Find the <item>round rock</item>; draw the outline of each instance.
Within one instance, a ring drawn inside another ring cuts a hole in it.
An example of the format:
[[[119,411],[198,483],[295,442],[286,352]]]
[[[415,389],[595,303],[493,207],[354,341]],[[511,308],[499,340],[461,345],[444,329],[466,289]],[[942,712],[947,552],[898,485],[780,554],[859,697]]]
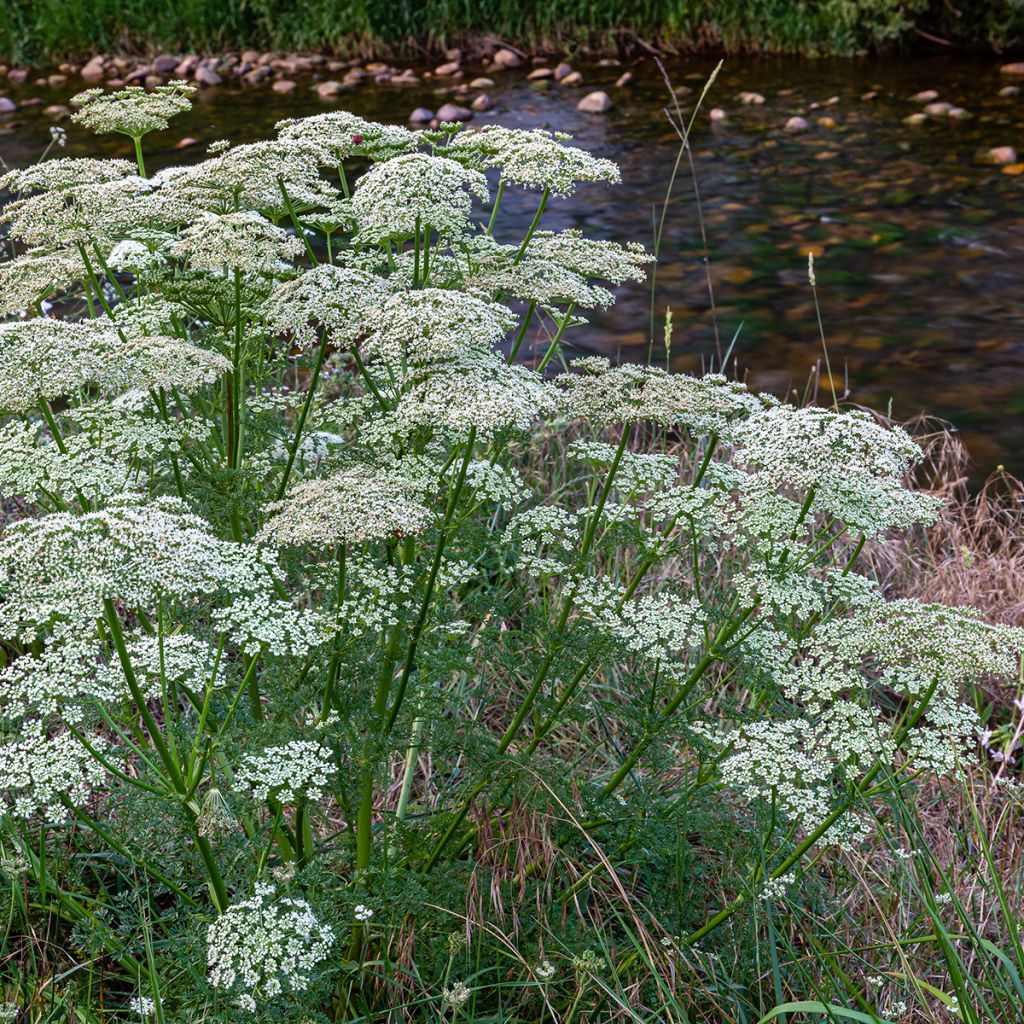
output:
[[[606,92],[600,91],[594,91],[583,97],[577,104],[577,109],[584,112],[597,114],[604,113],[610,110],[612,106],[612,101]]]
[[[473,112],[468,108],[452,103],[444,103],[436,113],[437,120],[441,122],[467,121],[472,118]]]

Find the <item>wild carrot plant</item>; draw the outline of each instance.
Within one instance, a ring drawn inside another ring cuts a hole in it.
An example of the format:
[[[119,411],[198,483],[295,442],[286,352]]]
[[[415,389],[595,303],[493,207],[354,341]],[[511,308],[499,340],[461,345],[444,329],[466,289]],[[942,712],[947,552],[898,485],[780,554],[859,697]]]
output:
[[[0,269],[0,482],[9,516],[0,540],[0,843],[12,894],[9,919],[25,926],[3,994],[35,1020],[69,987],[89,1019],[225,1020],[530,1020],[679,1019],[691,997],[653,970],[626,992],[618,984],[631,965],[704,955],[750,911],[785,896],[824,847],[855,848],[914,780],[954,774],[976,751],[977,715],[961,696],[978,679],[1014,677],[1024,634],[959,608],[890,599],[856,568],[864,544],[933,520],[939,502],[903,485],[920,452],[908,435],[862,412],[788,406],[718,375],[699,378],[587,356],[567,363],[562,346],[587,309],[610,305],[613,286],[645,276],[646,251],[543,227],[545,210],[583,182],[615,184],[618,168],[542,130],[412,131],[334,112],[279,124],[277,138],[248,145],[215,144],[203,162],[146,174],[143,138],[188,108],[188,85],[81,95],[78,123],[132,138],[136,161],[51,159],[0,178],[12,197],[1,213],[17,251]],[[43,918],[52,938],[101,971],[95,991],[72,973],[40,994],[18,983],[34,953],[29,923]],[[624,886],[603,847],[643,872],[651,907],[634,920],[608,915],[597,888]],[[720,828],[738,850],[722,890],[700,889],[698,852]],[[536,216],[521,239],[503,231],[501,198],[521,187],[538,193]],[[480,909],[486,902],[515,938],[504,952]],[[532,366],[520,361],[535,336],[544,339]]]

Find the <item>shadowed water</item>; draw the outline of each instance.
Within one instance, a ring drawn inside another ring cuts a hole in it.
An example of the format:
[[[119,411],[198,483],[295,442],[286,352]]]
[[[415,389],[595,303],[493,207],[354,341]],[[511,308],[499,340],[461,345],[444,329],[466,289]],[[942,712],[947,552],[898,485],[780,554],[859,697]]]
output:
[[[822,351],[807,270],[807,252],[815,251],[818,290],[831,365],[840,392],[849,386],[849,399],[907,418],[924,411],[947,419],[963,432],[981,476],[999,464],[1024,474],[1024,175],[977,163],[975,154],[994,146],[1016,146],[1024,160],[1023,98],[998,95],[1013,79],[999,73],[997,61],[960,58],[870,61],[793,61],[732,59],[723,70],[694,126],[693,151],[707,235],[715,302],[709,300],[692,179],[684,159],[665,226],[655,302],[654,359],[665,361],[662,324],[666,307],[673,310],[672,366],[697,370],[716,355],[715,322],[723,351],[733,342],[731,370],[778,394],[804,386]],[[572,199],[551,200],[548,227],[585,226],[593,236],[650,243],[678,150],[678,138],[662,112],[669,95],[656,67],[648,60],[619,68],[588,68],[583,91],[556,86],[539,92],[526,81],[526,69],[504,72],[491,94],[495,107],[473,121],[570,131],[582,146],[619,161],[625,182],[616,189],[582,187]],[[290,96],[226,85],[199,94],[194,111],[146,142],[149,168],[200,159],[208,142],[223,138],[246,142],[269,135],[276,120],[342,106],[377,120],[401,122],[413,108],[443,103],[430,86],[361,86],[328,103],[318,100],[308,79]],[[569,336],[573,345],[644,361],[651,350],[650,285],[622,288],[618,304]],[[21,87],[11,97],[41,96],[45,103],[0,121],[0,157],[15,167],[33,161],[49,139],[48,104],[64,102],[72,90]],[[908,97],[929,87],[973,116],[909,127],[902,119],[922,108]],[[537,195],[508,190],[501,220],[507,241],[520,238],[534,212]],[[131,155],[119,137],[93,138],[68,122],[68,155]],[[676,58],[667,65],[675,85],[699,90],[715,60]],[[603,117],[579,113],[574,102],[591,87],[610,91],[616,106]],[[806,117],[810,130],[794,136],[782,128],[792,114]],[[744,89],[765,95],[764,105],[742,105],[737,97]],[[616,77],[629,67],[636,77],[627,89],[612,89]],[[707,115],[712,105],[726,110],[727,120],[712,125]],[[187,135],[202,144],[178,153],[172,146]]]

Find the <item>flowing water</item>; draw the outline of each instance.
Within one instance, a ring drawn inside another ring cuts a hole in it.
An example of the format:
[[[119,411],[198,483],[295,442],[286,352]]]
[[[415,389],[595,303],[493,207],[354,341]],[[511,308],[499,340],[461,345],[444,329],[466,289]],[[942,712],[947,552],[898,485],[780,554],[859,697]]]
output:
[[[730,371],[779,394],[804,386],[823,352],[807,270],[807,253],[814,251],[818,294],[833,379],[851,400],[908,418],[924,411],[950,421],[966,439],[979,476],[1001,464],[1021,475],[1024,471],[1024,186],[1024,167],[980,165],[975,156],[993,146],[1016,146],[1024,160],[1023,97],[998,95],[1014,79],[1000,74],[995,61],[959,57],[876,61],[728,60],[695,124],[692,147],[715,298],[709,296],[693,177],[684,159],[665,222],[652,331],[650,285],[623,288],[613,310],[596,314],[570,340],[580,348],[643,361],[665,359],[663,324],[666,306],[672,308],[671,364],[687,371],[709,365],[719,351],[731,351]],[[656,67],[648,60],[618,68],[584,67],[584,90],[555,86],[541,92],[526,81],[526,69],[503,72],[491,94],[495,108],[473,122],[570,131],[582,146],[619,161],[624,175],[621,188],[586,187],[549,205],[548,225],[585,227],[594,236],[651,243],[680,144],[663,111],[670,96]],[[179,118],[168,132],[147,139],[148,167],[199,159],[212,140],[250,141],[268,135],[275,121],[340,105],[373,119],[401,122],[414,107],[440,105],[434,86],[363,86],[327,103],[318,100],[308,79],[291,95],[225,85],[200,93],[192,114]],[[20,87],[11,97],[41,96],[43,103],[0,121],[0,157],[15,166],[35,160],[50,136],[46,105],[65,102],[72,88]],[[695,90],[679,102],[687,112],[715,60],[677,57],[666,66],[674,84]],[[903,119],[922,108],[909,97],[926,88],[970,113],[969,119],[936,118],[911,127]],[[535,209],[537,194],[516,192],[504,200],[504,230],[509,241],[522,235]],[[68,122],[68,154],[131,155],[118,137],[92,138]],[[607,88],[615,106],[606,116],[578,113],[574,102],[591,88]],[[792,135],[782,127],[793,114],[807,118],[808,131]],[[636,77],[626,89],[612,89],[616,77],[629,68]],[[763,93],[764,105],[742,105],[740,91]],[[179,152],[172,146],[187,135],[202,144]],[[713,124],[707,115],[713,105],[726,111],[727,120]]]

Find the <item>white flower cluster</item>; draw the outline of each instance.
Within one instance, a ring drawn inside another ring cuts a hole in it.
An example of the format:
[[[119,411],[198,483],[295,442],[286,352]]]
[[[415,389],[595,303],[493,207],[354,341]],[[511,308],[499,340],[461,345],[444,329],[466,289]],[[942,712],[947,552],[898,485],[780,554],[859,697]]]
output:
[[[330,549],[340,543],[359,543],[369,540],[383,540],[415,535],[427,527],[432,519],[432,512],[423,502],[423,488],[419,482],[390,469],[381,470],[367,465],[354,465],[343,469],[326,478],[305,480],[296,485],[284,499],[267,506],[267,520],[258,537],[261,542],[282,545],[309,545],[322,549]]]
[[[190,97],[197,89],[183,81],[174,81],[166,85],[159,85],[149,92],[138,86],[127,86],[117,91],[107,92],[99,88],[88,89],[74,96],[71,102],[82,108],[72,115],[72,120],[97,133],[118,133],[137,138],[153,131],[166,129],[171,117],[191,109]]]
[[[423,366],[460,360],[476,353],[486,356],[515,325],[515,319],[507,308],[499,304],[486,302],[458,290],[429,288],[391,295],[366,317],[367,339],[363,349],[367,355],[396,365]]]
[[[182,232],[180,239],[170,247],[170,254],[183,260],[192,269],[218,275],[234,270],[246,274],[279,275],[290,270],[290,262],[304,251],[301,241],[279,228],[255,211],[243,211],[238,213],[204,214]]]
[[[377,243],[392,239],[405,239],[429,230],[441,235],[460,235],[468,230],[473,198],[487,201],[489,193],[485,175],[444,157],[415,152],[374,165],[359,181],[352,196],[352,212],[358,225],[358,240],[365,243]]]
[[[535,189],[548,188],[553,195],[570,196],[579,182],[617,183],[622,179],[617,165],[609,160],[595,157],[586,151],[566,144],[572,137],[564,133],[554,134],[542,129],[525,130],[511,129],[496,125],[486,125],[479,131],[462,133],[455,137],[452,146],[483,166],[500,168],[502,177],[513,184]]]
[[[7,597],[0,609],[0,635],[7,637],[33,637],[38,629],[61,622],[71,625],[91,622],[101,613],[104,598],[116,599],[130,608],[153,610],[161,600],[188,601],[200,595],[230,594],[232,603],[217,612],[218,620],[238,635],[258,635],[279,617],[281,631],[293,630],[311,617],[272,595],[277,571],[275,558],[252,545],[220,540],[210,533],[204,520],[188,512],[177,499],[164,498],[148,501],[125,495],[98,511],[83,514],[57,513],[12,523],[0,538],[0,577]]]
[[[330,778],[337,773],[330,750],[317,742],[305,740],[295,740],[283,745],[265,748],[258,754],[245,757],[236,770],[236,780],[240,785],[249,787],[256,801],[264,801],[272,796],[283,804],[292,805],[305,798],[314,802],[320,800],[330,785]]]
[[[651,453],[636,452],[625,450],[619,459],[615,477],[615,483],[619,491],[628,493],[653,491],[670,486],[678,481],[679,461],[677,457]],[[568,456],[596,467],[610,467],[615,460],[616,447],[602,442],[578,440],[569,445]]]
[[[309,904],[304,900],[285,897],[276,898],[274,886],[257,882],[254,894],[247,899],[234,903],[215,921],[209,925],[207,936],[207,956],[210,982],[214,987],[234,993],[241,1010],[255,1012],[257,1005],[286,991],[301,992],[308,988],[313,972],[328,956],[335,940],[333,929],[318,920]]]
[[[321,331],[326,331],[334,342],[341,344],[353,341],[365,333],[370,319],[387,300],[393,289],[386,279],[358,267],[321,264],[296,278],[277,285],[267,300],[264,309],[267,322],[277,331],[294,333],[297,343],[307,347],[317,342]]]
[[[76,395],[82,388],[93,388],[108,397],[133,389],[175,389],[189,394],[215,381],[231,364],[223,357],[172,337],[136,337],[129,342],[109,326],[88,321],[75,323],[36,317],[32,320],[0,324],[0,409],[20,413],[34,408],[39,400]]]
[[[648,422],[685,429],[696,437],[715,435],[729,441],[734,425],[763,408],[770,399],[750,393],[743,385],[718,375],[699,377],[670,373],[656,367],[628,364],[612,367],[607,358],[585,357],[573,361],[572,365],[580,372],[560,375],[555,381],[562,391],[562,405],[568,415],[599,425],[635,422]]]
[[[90,796],[93,790],[103,784],[107,773],[71,732],[47,733],[39,721],[27,720],[20,728],[18,738],[0,737],[0,810],[17,818],[27,819],[41,812],[56,820],[64,820],[68,813],[64,806],[65,798],[72,803],[84,803]],[[93,749],[104,750],[102,737],[93,737]]]
[[[907,473],[921,455],[918,445],[900,428],[882,427],[870,414],[858,411],[839,413],[821,408],[778,405],[758,411],[734,429],[731,440],[737,447],[736,458],[738,463],[758,470],[762,476],[779,486],[791,486],[805,492],[813,489],[815,506],[868,534],[934,521],[940,502],[932,497],[908,490],[902,485]]]

